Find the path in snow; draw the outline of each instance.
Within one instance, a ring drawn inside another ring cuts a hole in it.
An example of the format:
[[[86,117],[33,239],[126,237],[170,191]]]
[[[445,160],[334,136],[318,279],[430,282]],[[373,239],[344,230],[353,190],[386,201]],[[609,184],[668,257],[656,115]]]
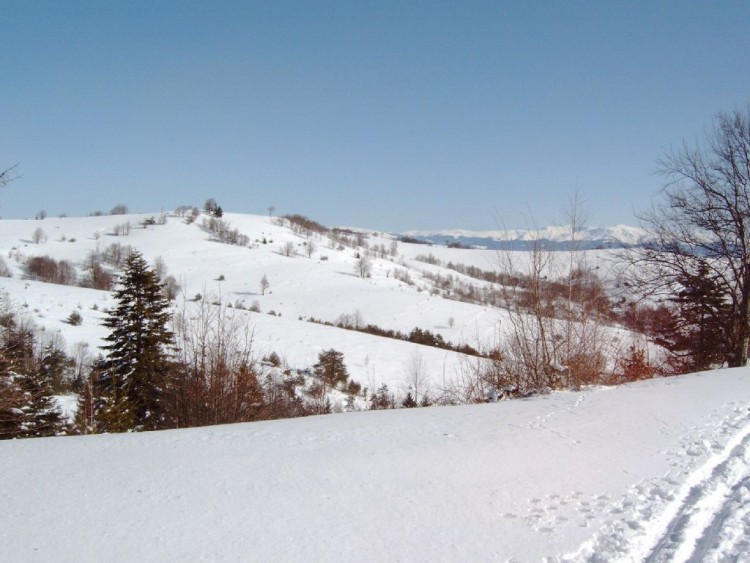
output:
[[[609,561],[644,561],[649,563],[715,561],[750,561],[750,406],[737,404],[728,418],[709,423],[696,434],[686,437],[680,452],[665,452],[674,458],[672,465],[675,469],[661,479],[639,483],[609,512],[617,518],[607,522],[592,541],[585,543],[576,553],[566,556],[564,560]],[[696,469],[689,470],[691,458],[708,454],[706,461]],[[730,437],[723,447],[715,439],[719,436]],[[678,483],[682,483],[677,490],[673,490]]]

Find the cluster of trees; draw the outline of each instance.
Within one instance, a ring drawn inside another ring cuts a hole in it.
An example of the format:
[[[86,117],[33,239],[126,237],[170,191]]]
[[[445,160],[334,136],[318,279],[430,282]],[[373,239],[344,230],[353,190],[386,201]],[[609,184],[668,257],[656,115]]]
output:
[[[704,369],[718,365],[747,366],[750,337],[750,109],[718,115],[705,147],[687,148],[667,154],[660,163],[660,170],[667,182],[661,201],[641,218],[653,238],[653,243],[631,255],[633,277],[637,286],[662,299],[668,306],[670,317],[656,340],[669,350],[674,371]]]
[[[217,241],[228,244],[240,246],[247,246],[250,241],[249,237],[241,232],[236,228],[232,228],[227,220],[222,219],[220,215],[213,214],[203,220],[203,228],[212,234]]]
[[[83,432],[111,432],[173,428],[291,417],[313,414],[316,410],[306,403],[299,387],[305,382],[299,378],[280,376],[278,370],[266,374],[253,355],[253,336],[243,315],[236,314],[228,307],[213,305],[202,299],[191,310],[185,307],[173,317],[157,273],[137,252],[128,257],[115,294],[118,305],[108,313],[105,324],[110,331],[105,347],[106,355],[97,362],[84,386],[79,412],[78,428]]]
[[[39,333],[33,324],[13,310],[7,296],[3,296],[0,308],[0,439],[20,437],[37,437],[62,435],[73,432],[71,426],[61,412],[54,398],[54,394],[69,391],[74,388],[74,363],[63,351],[59,341],[43,333]]]
[[[446,340],[438,333],[416,327],[407,334],[397,330],[383,328],[370,323],[364,323],[360,314],[357,312],[352,315],[340,315],[335,323],[321,320],[313,317],[307,318],[309,322],[351,330],[382,337],[405,341],[474,356],[482,356],[481,352],[467,344],[454,344]]]

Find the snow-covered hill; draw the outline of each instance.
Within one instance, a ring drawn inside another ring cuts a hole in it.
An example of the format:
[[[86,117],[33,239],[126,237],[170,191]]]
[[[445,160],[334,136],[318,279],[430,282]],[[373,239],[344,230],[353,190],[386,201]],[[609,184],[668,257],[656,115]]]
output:
[[[734,369],[578,392],[559,392],[526,400],[471,406],[339,414],[299,419],[151,433],[0,441],[3,476],[0,482],[0,561],[175,561],[749,561],[750,544],[750,369]]]
[[[362,279],[356,272],[358,249],[332,242],[329,238],[297,233],[270,217],[226,213],[223,221],[249,238],[249,247],[219,243],[203,227],[201,218],[191,224],[170,214],[164,224],[140,225],[152,215],[135,215],[0,221],[0,253],[14,277],[0,279],[0,291],[6,291],[11,301],[48,332],[63,336],[70,350],[85,342],[94,353],[106,334],[101,322],[112,303],[110,292],[29,280],[24,265],[32,255],[70,261],[82,277],[91,252],[103,255],[113,244],[139,249],[150,263],[160,258],[183,289],[176,306],[201,294],[201,298],[232,305],[254,328],[255,348],[260,356],[275,351],[290,367],[305,368],[314,364],[320,351],[331,348],[342,351],[353,379],[372,389],[384,383],[399,393],[407,388],[406,377],[414,358],[419,357],[425,377],[435,386],[453,374],[464,360],[457,353],[308,322],[312,319],[334,323],[343,316],[356,319],[360,322],[407,333],[416,327],[429,330],[455,344],[470,343],[476,347],[491,342],[503,313],[490,307],[443,298],[421,272],[435,268],[413,259],[424,250],[423,245],[398,244],[395,256],[380,254],[372,260],[372,276]],[[387,234],[363,233],[368,248],[390,249],[394,239]],[[468,251],[461,260],[490,268],[496,257],[483,251]],[[84,317],[81,326],[72,326],[64,321],[74,309]],[[33,242],[33,233],[40,228],[45,237],[39,244]],[[129,235],[114,235],[125,223],[130,225]],[[263,293],[259,284],[264,275],[271,286]],[[287,257],[283,248],[290,243],[294,252]],[[310,242],[315,248],[308,253]]]
[[[205,228],[205,214],[192,223],[173,214],[146,214],[0,221],[0,253],[13,277],[0,279],[0,287],[14,304],[49,334],[63,337],[71,354],[84,345],[95,355],[106,333],[101,323],[112,303],[110,292],[30,280],[25,265],[31,256],[46,256],[71,263],[81,279],[93,253],[103,260],[116,248],[136,248],[152,263],[161,262],[183,289],[175,307],[188,306],[196,297],[230,306],[251,325],[258,358],[275,351],[290,368],[305,369],[316,363],[319,352],[332,348],[343,352],[352,379],[371,390],[385,384],[400,397],[405,395],[418,364],[421,377],[434,392],[466,368],[467,359],[455,352],[323,325],[347,319],[360,326],[369,324],[407,334],[416,327],[432,332],[451,344],[487,349],[497,345],[501,328],[509,326],[506,311],[475,301],[463,299],[455,290],[456,286],[469,287],[478,296],[493,286],[445,267],[450,263],[494,271],[512,255],[514,271],[523,271],[529,253],[456,248],[399,242],[395,235],[348,228],[325,234],[291,228],[290,224],[273,217],[226,213],[223,218],[224,226],[245,238],[245,245],[225,244]],[[605,280],[610,277],[611,252],[601,250],[588,253],[587,263]],[[358,255],[367,251],[372,255],[370,277],[362,278],[357,271]],[[80,313],[84,323],[73,327],[65,321],[74,309]],[[546,273],[552,279],[559,275],[550,264]],[[264,275],[270,284],[265,292],[259,285]],[[448,278],[454,289],[442,284]]]

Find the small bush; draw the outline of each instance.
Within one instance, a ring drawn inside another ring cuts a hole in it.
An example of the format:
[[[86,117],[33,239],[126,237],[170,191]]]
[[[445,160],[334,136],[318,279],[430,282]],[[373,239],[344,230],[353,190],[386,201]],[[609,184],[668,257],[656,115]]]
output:
[[[78,326],[82,324],[83,320],[82,316],[79,312],[74,310],[67,318],[66,323],[67,321],[69,325]]]

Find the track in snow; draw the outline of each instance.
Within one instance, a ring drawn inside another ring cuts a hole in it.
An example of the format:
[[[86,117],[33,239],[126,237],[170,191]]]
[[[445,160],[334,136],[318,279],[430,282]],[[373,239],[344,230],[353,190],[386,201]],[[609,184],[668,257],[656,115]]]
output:
[[[669,516],[665,529],[644,559],[649,563],[657,563],[679,561],[738,561],[747,551],[747,533],[750,529],[747,500],[750,483],[750,425],[748,425],[728,444],[722,452],[712,458],[689,478],[678,495],[668,506],[664,514]],[[750,561],[750,555],[744,555],[746,561]]]
[[[733,415],[711,424],[696,435],[686,437],[682,451],[675,460],[677,474],[644,481],[635,486],[610,512],[618,517],[608,520],[597,535],[574,552],[561,557],[562,561],[586,561],[595,563],[616,561],[657,563],[670,562],[721,562],[728,561],[750,563],[750,407],[740,404],[735,406]],[[690,459],[708,455],[700,466],[690,469]],[[723,446],[715,440],[721,436],[727,438]]]

